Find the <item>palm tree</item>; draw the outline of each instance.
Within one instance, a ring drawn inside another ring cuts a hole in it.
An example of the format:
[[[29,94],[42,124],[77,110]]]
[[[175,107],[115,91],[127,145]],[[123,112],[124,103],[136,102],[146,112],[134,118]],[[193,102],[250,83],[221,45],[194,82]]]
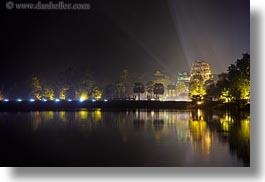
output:
[[[133,91],[135,94],[138,94],[138,98],[140,101],[140,94],[145,92],[145,88],[144,84],[140,82],[137,82],[134,84]]]
[[[154,94],[156,94],[157,99],[158,98],[157,95],[163,95],[164,93],[164,85],[161,83],[155,83],[154,86],[153,90]]]
[[[117,93],[118,93],[118,97],[121,98],[122,95],[125,91],[125,85],[123,83],[119,82],[115,84],[115,88]]]
[[[147,93],[151,94],[147,96],[150,98],[151,100],[152,96],[152,95],[154,87],[154,82],[152,81],[148,81],[146,85],[146,89]]]

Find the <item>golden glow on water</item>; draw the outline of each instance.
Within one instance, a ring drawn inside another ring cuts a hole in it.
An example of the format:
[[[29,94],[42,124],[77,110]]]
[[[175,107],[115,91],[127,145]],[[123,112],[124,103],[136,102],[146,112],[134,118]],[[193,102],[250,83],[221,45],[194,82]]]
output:
[[[197,116],[192,118],[195,118],[191,120],[190,120],[189,124],[190,128],[190,131],[187,133],[189,134],[188,136],[191,141],[192,147],[194,152],[197,153],[201,153],[204,155],[208,155],[211,153],[212,137],[206,121],[204,121],[203,115],[203,111],[199,109],[197,111]]]
[[[96,121],[97,122],[101,121],[102,119],[102,114],[101,109],[97,109],[93,112],[92,113],[92,120]]]
[[[88,111],[82,111],[78,112],[79,114],[79,118],[82,120],[87,120],[88,118]]]
[[[229,113],[225,113],[225,114],[224,116],[220,118],[220,122],[222,131],[228,132],[230,129],[230,127],[233,123],[234,125],[234,120],[230,114]]]
[[[248,149],[250,142],[250,116],[249,115],[240,116],[241,120],[237,121],[235,116],[228,112],[220,114],[220,113],[207,116],[203,110],[187,111],[143,111],[114,113],[110,112],[110,122],[104,121],[103,112],[100,108],[93,111],[82,110],[74,113],[75,121],[86,128],[94,129],[98,126],[108,123],[108,126],[115,127],[119,132],[121,142],[125,144],[129,143],[135,135],[132,131],[134,130],[139,133],[136,134],[144,140],[149,137],[159,144],[165,142],[177,142],[189,144],[194,154],[198,154],[202,156],[209,157],[209,155],[213,155],[213,149],[215,145],[220,143],[220,141],[232,142],[233,146],[240,146],[234,150],[239,150],[235,152],[241,152]],[[34,131],[41,127],[44,123],[46,124],[57,119],[62,122],[68,121],[71,114],[64,111],[54,112],[50,111],[48,112],[33,112],[32,115],[33,119],[32,128]],[[221,136],[226,138],[216,140],[217,135],[214,133],[220,131],[221,127]],[[211,129],[209,126],[209,122],[211,122]],[[205,118],[212,118],[206,121]]]
[[[44,121],[47,121],[55,119],[54,118],[54,116],[55,112],[51,111],[47,111],[49,112],[44,112],[43,115]]]
[[[37,130],[39,128],[41,121],[40,112],[34,112],[33,117],[33,125],[32,126],[33,130]]]
[[[151,116],[153,119],[154,115],[154,111],[151,111]]]
[[[200,141],[202,139],[203,135],[206,131],[207,125],[205,121],[191,121],[190,124],[190,129],[193,142],[194,141]]]
[[[65,111],[60,111],[59,114],[59,118],[60,120],[65,122],[67,120]]]
[[[242,139],[243,140],[247,142],[251,141],[250,140],[250,117],[246,117],[248,118],[242,120],[241,123],[240,129],[239,132],[240,136]]]
[[[118,144],[129,145],[133,143],[152,142],[147,145],[158,147],[174,147],[187,147],[191,158],[199,158],[207,161],[218,155],[223,155],[223,153],[232,153],[231,157],[238,157],[248,165],[250,146],[250,118],[249,113],[240,113],[240,116],[230,112],[219,112],[207,113],[203,110],[183,111],[145,111],[109,112],[105,112],[100,109],[94,110],[83,110],[75,112],[68,112],[64,111],[54,112],[30,112],[31,119],[32,117],[30,128],[35,133],[44,128],[60,127],[60,129],[67,129],[72,130],[71,126],[75,129],[80,129],[84,137],[88,136],[92,136],[94,132],[100,131],[102,137],[111,137],[115,136],[116,141],[118,133]],[[67,125],[71,123],[70,127],[61,127]],[[68,121],[75,121],[73,122],[66,122]]]

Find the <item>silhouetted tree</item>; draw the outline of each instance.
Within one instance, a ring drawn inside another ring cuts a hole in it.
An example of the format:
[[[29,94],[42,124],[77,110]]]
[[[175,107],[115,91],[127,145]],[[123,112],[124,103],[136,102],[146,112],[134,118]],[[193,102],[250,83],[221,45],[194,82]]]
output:
[[[134,84],[133,91],[135,94],[138,94],[138,100],[140,100],[140,94],[145,92],[145,88],[144,84],[140,82],[137,82]]]
[[[163,95],[164,93],[164,85],[161,83],[155,83],[154,86],[153,90],[154,94],[156,94],[157,99],[158,99],[158,95]]]
[[[124,86],[124,95],[125,97],[129,97],[130,93],[130,88],[129,77],[129,73],[128,69],[123,69],[121,73],[120,80],[121,78],[121,82]]]
[[[249,102],[250,96],[250,55],[248,54],[243,54],[243,56],[242,58],[237,60],[235,65],[233,64],[228,67],[228,79],[230,84],[229,84],[231,91],[231,93],[235,99],[236,100],[248,100]]]
[[[146,85],[146,90],[149,95],[148,96],[148,100],[150,98],[151,100],[152,96],[154,87],[154,82],[152,81],[148,81]]]
[[[105,86],[104,91],[104,95],[105,97],[113,99],[115,95],[115,85],[111,84],[109,84]]]
[[[118,92],[118,98],[121,98],[121,96],[125,91],[125,85],[123,83],[119,82],[115,84],[115,90],[117,94]]]

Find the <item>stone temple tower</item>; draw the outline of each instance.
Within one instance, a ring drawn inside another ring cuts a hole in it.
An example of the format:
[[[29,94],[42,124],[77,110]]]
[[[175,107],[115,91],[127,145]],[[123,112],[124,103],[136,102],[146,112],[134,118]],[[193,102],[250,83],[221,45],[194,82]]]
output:
[[[205,61],[194,61],[191,68],[190,75],[190,79],[191,81],[196,80],[198,80],[202,82],[203,83],[205,83],[205,81],[210,80],[212,79],[212,75],[211,70],[209,63],[208,63]]]

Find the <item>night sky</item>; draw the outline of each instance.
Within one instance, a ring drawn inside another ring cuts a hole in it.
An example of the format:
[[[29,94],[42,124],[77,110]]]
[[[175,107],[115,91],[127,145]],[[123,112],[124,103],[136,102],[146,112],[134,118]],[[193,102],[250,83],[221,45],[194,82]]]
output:
[[[76,1],[72,0],[67,2],[87,2],[91,4],[91,10],[67,11],[57,10],[53,11],[7,10],[2,6],[3,14],[1,24],[1,63],[0,84],[6,84],[29,77],[33,74],[41,75],[48,78],[53,76],[60,71],[68,67],[88,68],[95,75],[96,79],[101,81],[110,80],[115,80],[123,68],[127,68],[131,72],[152,72],[159,70],[174,78],[178,71],[189,71],[191,64],[194,60],[206,60],[211,64],[213,73],[219,73],[227,70],[227,67],[241,57],[242,53],[249,53],[250,47],[250,13],[249,0],[106,0]]]

